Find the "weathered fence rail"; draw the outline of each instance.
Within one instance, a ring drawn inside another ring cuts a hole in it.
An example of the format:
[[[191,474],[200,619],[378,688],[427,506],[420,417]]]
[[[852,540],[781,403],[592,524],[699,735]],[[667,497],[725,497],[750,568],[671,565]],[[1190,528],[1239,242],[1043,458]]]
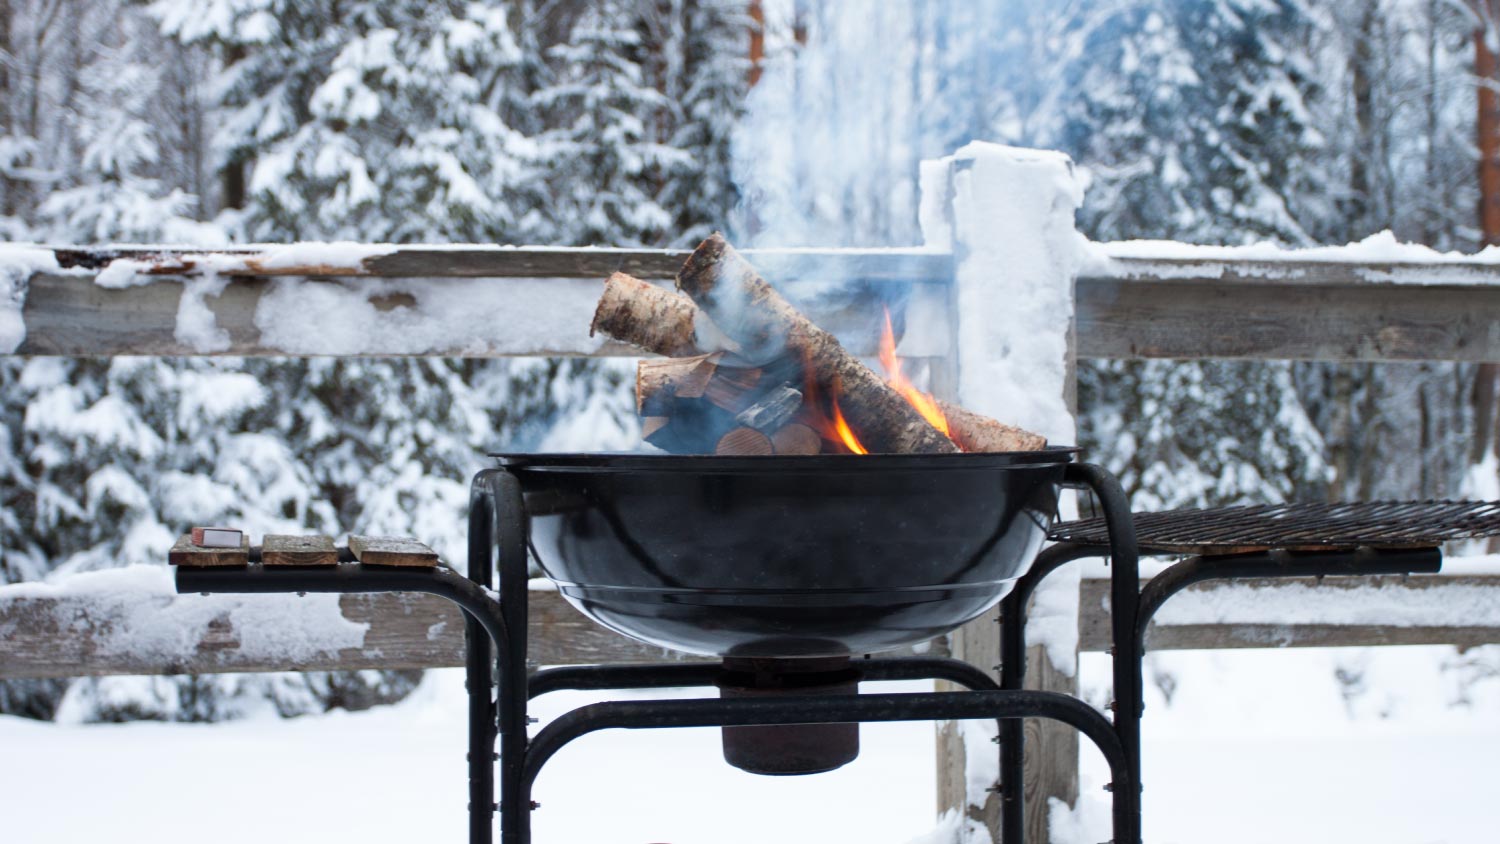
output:
[[[637,350],[586,335],[600,280],[617,269],[658,281],[672,276],[686,254],[682,250],[404,247],[344,263],[313,263],[269,249],[207,253],[149,248],[56,251],[62,273],[38,273],[31,280],[23,311],[27,334],[17,353],[24,355],[163,355],[432,354],[453,356],[638,355]],[[1076,352],[1081,358],[1194,358],[1500,362],[1500,263],[1488,261],[1345,263],[1327,261],[1153,257],[1132,253],[1111,258],[1111,244],[1098,244],[1096,257],[1076,281]],[[454,333],[449,344],[414,348],[397,336],[353,349],[265,339],[263,300],[282,278],[321,280],[381,311],[421,308],[424,291],[444,287],[494,315],[523,313],[542,295],[548,303],[546,342],[534,331],[506,332],[501,317],[482,338]],[[807,294],[814,317],[845,334],[860,353],[874,351],[874,339],[851,326],[850,302],[884,301],[912,319],[947,326],[953,258],[948,252],[909,250],[748,250],[753,259],[797,294],[799,281],[818,284],[819,294]],[[174,331],[184,290],[182,277],[212,272],[232,278],[223,291],[205,302],[231,340],[228,346],[206,352],[178,339]],[[144,284],[123,288],[98,286],[93,275],[114,261],[134,262]],[[917,358],[947,355],[947,341],[931,330],[909,332],[904,351]],[[358,279],[403,279],[407,284],[359,286]],[[829,294],[822,281],[843,281],[842,293]]]
[[[73,677],[124,674],[192,674],[296,670],[344,670],[455,667],[464,664],[461,611],[442,599],[413,593],[345,595],[312,612],[335,610],[340,621],[364,627],[354,647],[335,640],[320,648],[315,634],[300,643],[294,659],[273,638],[260,645],[238,616],[246,607],[254,611],[247,620],[262,624],[269,615],[290,618],[308,610],[303,599],[278,594],[223,598],[206,614],[200,597],[126,588],[105,593],[49,595],[0,587],[0,679]],[[1473,605],[1476,593],[1500,596],[1500,574],[1456,577],[1367,578],[1246,581],[1232,584],[1199,584],[1168,604],[1181,617],[1202,616],[1204,608],[1230,603],[1245,607],[1238,621],[1214,623],[1174,623],[1168,610],[1147,639],[1152,650],[1449,644],[1465,647],[1500,642],[1500,611],[1469,626],[1455,626],[1443,616],[1454,603]],[[536,665],[661,661],[688,658],[676,652],[644,645],[606,631],[568,606],[554,590],[530,592],[530,662]],[[1354,589],[1367,592],[1366,599],[1421,605],[1391,614],[1401,623],[1320,623],[1286,615],[1277,607],[1291,594],[1305,607],[1309,589],[1335,617]],[[1110,647],[1109,620],[1104,610],[1108,580],[1084,579],[1081,591],[1079,650],[1098,653]],[[945,642],[936,640],[924,652],[945,653]],[[153,620],[142,625],[142,608],[148,608]],[[182,636],[163,636],[168,625]]]

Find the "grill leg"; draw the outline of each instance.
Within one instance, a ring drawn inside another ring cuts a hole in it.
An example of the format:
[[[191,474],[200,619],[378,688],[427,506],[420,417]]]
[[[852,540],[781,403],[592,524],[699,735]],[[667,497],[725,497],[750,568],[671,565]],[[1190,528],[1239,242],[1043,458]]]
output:
[[[490,640],[471,618],[467,623],[470,741],[470,844],[489,844],[493,839],[493,815],[496,811],[494,769],[498,739],[500,772],[499,812],[502,844],[529,844],[531,805],[522,781],[527,744],[527,587],[526,520],[519,482],[507,472],[491,468],[476,475],[471,493],[468,577],[486,589],[492,585],[493,553],[498,550],[500,609],[509,635],[495,656],[495,674],[491,674]],[[492,679],[498,679],[498,695],[491,697]]]
[[[1007,690],[1022,690],[1025,676],[1025,627],[1027,603],[1042,579],[1065,564],[1081,558],[1108,553],[1112,560],[1111,577],[1112,655],[1115,702],[1114,728],[1124,749],[1132,793],[1125,796],[1115,791],[1115,844],[1136,844],[1140,839],[1140,722],[1142,711],[1142,653],[1135,631],[1140,602],[1138,548],[1128,502],[1117,480],[1104,469],[1090,464],[1069,464],[1065,478],[1070,483],[1086,485],[1096,493],[1103,507],[1110,534],[1110,548],[1062,543],[1046,549],[1001,604],[1001,687]],[[1024,732],[1020,720],[1003,721],[1000,730],[1001,751],[1002,843],[1023,844],[1025,831],[1024,790]]]
[[[487,633],[474,618],[466,613],[465,618],[466,673],[465,686],[468,697],[469,844],[492,844],[493,815],[496,807],[494,774],[496,706],[492,696],[491,641]],[[493,532],[491,523],[492,497],[477,477],[471,491],[468,544],[468,577],[480,586],[489,587],[491,582],[491,549],[493,545]]]

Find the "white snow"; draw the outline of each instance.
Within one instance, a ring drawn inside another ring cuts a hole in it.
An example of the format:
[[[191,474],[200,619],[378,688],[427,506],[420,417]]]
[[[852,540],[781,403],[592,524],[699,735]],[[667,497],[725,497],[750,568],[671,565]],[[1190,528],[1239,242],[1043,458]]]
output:
[[[211,296],[217,298],[228,285],[230,278],[215,272],[185,278],[173,335],[177,341],[201,353],[209,353],[227,350],[232,345],[228,332],[218,325],[216,316],[207,303],[207,298]]]
[[[1074,228],[1072,215],[1083,199],[1069,159],[1062,154],[975,142],[951,156],[956,265],[956,305],[959,357],[958,398],[965,406],[1044,435],[1051,443],[1071,444],[1076,429],[1064,397],[1067,373],[1067,336],[1073,313],[1072,286],[1083,241]]]
[[[360,270],[365,259],[388,254],[400,247],[388,244],[328,243],[309,242],[284,245],[258,245],[240,253],[191,251],[192,270],[179,278],[183,286],[174,332],[174,339],[200,353],[212,353],[227,350],[232,345],[228,332],[218,325],[216,316],[207,303],[210,297],[217,298],[229,284],[231,272],[243,272],[256,268],[271,270],[306,266],[324,270]],[[158,277],[147,273],[155,265],[149,260],[119,257],[106,265],[93,279],[99,286],[114,289],[138,286],[173,277]],[[303,314],[305,319],[329,318],[331,314]],[[335,349],[320,353],[334,353]]]
[[[925,162],[922,169],[921,227],[930,247],[951,247],[956,257],[954,303],[958,356],[958,399],[963,406],[1042,434],[1053,444],[1072,444],[1076,425],[1066,403],[1068,332],[1073,313],[1073,285],[1083,240],[1074,227],[1073,216],[1084,196],[1069,159],[1063,154],[976,142],[937,162]],[[1058,669],[1071,675],[1076,669],[1079,570],[1072,568],[1060,571],[1040,587],[1027,629],[1029,641],[1043,645]],[[964,745],[967,803],[980,807],[999,778],[994,726],[968,720],[957,725]]]
[[[0,243],[0,354],[10,354],[20,347],[26,335],[23,311],[30,278],[38,272],[63,273],[50,249],[28,244]]]
[[[1496,602],[1493,588],[1450,583],[1439,589],[1410,589],[1397,584],[1356,586],[1351,588],[1324,588],[1285,583],[1271,589],[1242,586],[1187,591],[1171,598],[1154,617],[1162,625],[1212,624],[1365,624],[1403,627],[1457,625],[1500,626],[1500,602]]]
[[[362,646],[368,624],[346,621],[339,607],[339,596],[331,594],[287,595],[214,595],[180,599],[174,591],[172,570],[164,566],[137,565],[69,575],[41,581],[0,586],[0,602],[42,597],[71,599],[59,605],[59,612],[69,614],[57,620],[64,630],[75,621],[72,613],[83,611],[95,620],[95,649],[102,655],[124,653],[168,665],[191,657],[212,622],[226,618],[232,626],[241,652],[260,658],[292,663]],[[97,623],[99,619],[116,619],[118,634]]]
[[[111,261],[94,276],[94,284],[109,289],[120,289],[150,284],[157,280],[147,272],[152,268],[151,262],[136,259],[118,258]]]
[[[1274,840],[1286,844],[1467,844],[1491,839],[1500,817],[1493,795],[1493,770],[1500,744],[1500,677],[1482,682],[1456,707],[1453,678],[1437,670],[1449,648],[1383,648],[1366,659],[1353,650],[1178,652],[1154,655],[1148,668],[1144,804],[1146,840],[1159,844],[1248,844]],[[430,670],[418,692],[400,705],[357,714],[341,712],[283,720],[266,715],[220,724],[52,724],[0,716],[5,839],[32,844],[69,844],[127,830],[145,830],[159,844],[200,841],[206,828],[223,844],[260,844],[267,840],[355,840],[371,844],[465,839],[465,707],[461,670]],[[989,844],[984,832],[951,813],[934,821],[931,724],[864,725],[861,758],[835,773],[799,778],[753,777],[722,763],[715,730],[602,731],[570,744],[545,767],[536,786],[535,840],[555,844],[611,842],[907,842],[911,844]],[[1084,740],[1080,807],[1051,807],[1054,844],[1096,844],[1109,839],[1108,770]],[[564,692],[539,698],[533,711],[543,723],[598,696]],[[1103,655],[1087,654],[1080,675],[1090,699],[1101,699],[1109,668]],[[1339,660],[1365,675],[1372,690],[1351,702],[1329,668]],[[867,686],[870,691],[922,691],[928,684],[904,683]],[[1169,704],[1157,681],[1168,674],[1177,682]],[[278,783],[274,805],[249,796]],[[710,690],[671,690],[670,696],[713,694]],[[79,793],[89,795],[88,811],[77,811]],[[318,788],[283,787],[290,777]],[[359,801],[356,812],[330,811]],[[648,697],[627,691],[613,699]]]
[[[927,833],[911,840],[906,844],[993,844],[993,839],[986,827],[954,809],[950,809],[941,814],[935,827]]]
[[[67,844],[104,838],[170,844],[200,842],[209,830],[216,844],[333,840],[378,844],[466,840],[465,701],[461,669],[431,670],[413,696],[399,705],[357,714],[339,712],[287,720],[259,716],[215,725],[189,724],[59,725],[0,716],[0,740],[7,764],[0,765],[0,794],[4,794],[0,838],[28,844]],[[542,805],[533,815],[534,840],[551,844],[630,842],[745,844],[857,841],[950,843],[951,837],[931,837],[935,781],[931,723],[863,725],[861,758],[837,771],[812,777],[758,777],[738,771],[722,762],[717,729],[607,730],[587,736],[565,747],[542,771],[533,796]],[[538,698],[532,709],[544,725],[562,712],[601,697],[559,692]],[[871,691],[930,691],[930,682],[868,685]],[[661,692],[662,696],[715,696],[712,688]],[[653,694],[623,692],[612,699],[639,699]],[[88,796],[86,810],[78,811],[80,793]]]
[[[1356,265],[1355,276],[1370,283],[1435,284],[1493,284],[1500,261],[1500,247],[1490,246],[1475,254],[1441,252],[1419,244],[1399,242],[1389,230],[1348,245],[1289,249],[1268,241],[1245,246],[1205,246],[1170,241],[1148,240],[1089,243],[1079,272],[1085,276],[1127,277],[1131,268],[1117,262],[1121,259],[1169,262],[1152,266],[1152,274],[1158,277],[1202,278],[1221,276],[1232,268],[1239,274],[1270,279],[1292,278],[1295,271],[1289,265],[1295,263],[1335,263]],[[1195,262],[1184,265],[1172,262]]]
[[[1043,434],[1051,444],[1072,444],[1076,426],[1066,403],[1068,332],[1073,313],[1073,284],[1085,241],[1074,228],[1073,215],[1084,197],[1070,160],[1062,154],[975,142],[946,159],[947,172],[930,163],[923,168],[923,185],[932,195],[941,195],[951,185],[952,221],[941,220],[941,205],[923,197],[923,233],[940,241],[950,225],[956,259],[956,306],[959,355],[958,399],[969,408]],[[1080,571],[1070,566],[1043,583],[1028,623],[1028,640],[1045,646],[1053,663],[1066,674],[1074,671],[1077,636],[1077,600]]]
[[[587,335],[598,292],[598,281],[583,279],[393,279],[359,278],[328,282],[279,277],[260,299],[254,318],[263,344],[294,354],[422,354],[439,351],[486,353],[554,351],[560,353],[591,351],[605,341]]]
[[[334,242],[305,242],[281,245],[268,244],[256,246],[259,251],[256,263],[265,269],[282,269],[290,267],[304,267],[337,268],[359,270],[366,260],[391,254],[402,247],[395,244],[367,244],[344,241]]]
[[[1465,684],[1454,666],[1465,657],[1446,647],[1387,647],[1368,649],[1303,649],[1157,653],[1148,658],[1143,744],[1144,838],[1158,844],[1259,844],[1266,841],[1455,844],[1492,840],[1500,821],[1500,808],[1493,798],[1494,761],[1500,752],[1500,672]],[[1096,751],[1087,747],[1081,752],[1080,808],[1065,819],[1055,807],[1051,816],[1073,835],[1053,842],[1094,844],[1108,839],[1107,768]],[[1107,698],[1109,666],[1104,654],[1084,654],[1080,677],[1086,696],[1097,702]],[[1490,665],[1497,649],[1485,648]]]
[[[967,804],[976,807],[982,807],[990,795],[990,791],[1000,783],[999,752],[995,740],[998,735],[998,724],[994,721],[966,720],[959,723],[959,734],[963,742],[966,795]]]

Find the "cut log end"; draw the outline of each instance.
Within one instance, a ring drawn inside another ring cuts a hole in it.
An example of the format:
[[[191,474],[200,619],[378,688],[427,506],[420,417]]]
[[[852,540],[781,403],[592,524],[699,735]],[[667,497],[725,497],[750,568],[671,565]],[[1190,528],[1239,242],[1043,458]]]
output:
[[[739,427],[731,430],[720,438],[715,448],[714,454],[725,456],[741,456],[770,455],[775,453],[771,438],[759,431],[746,427]]]
[[[813,455],[821,453],[823,445],[822,437],[811,427],[798,423],[790,423],[777,430],[771,439],[775,453],[779,455]]]
[[[715,376],[722,353],[659,360],[640,360],[637,367],[637,412],[641,415],[669,415],[671,402],[677,399],[694,399],[703,397],[711,379]]]

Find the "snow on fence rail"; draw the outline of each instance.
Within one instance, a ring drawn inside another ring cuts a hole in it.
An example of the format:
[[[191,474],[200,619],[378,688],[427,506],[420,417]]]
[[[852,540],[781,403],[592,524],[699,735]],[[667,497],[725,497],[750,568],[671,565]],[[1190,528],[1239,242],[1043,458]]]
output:
[[[12,277],[12,302],[25,329],[13,351],[23,355],[636,355],[636,351],[586,334],[600,279],[617,269],[658,281],[672,277],[687,252],[655,249],[298,244],[207,252],[144,246],[91,249],[0,246],[0,277]],[[1168,242],[1092,244],[1076,287],[1077,354],[1086,358],[1241,358],[1353,361],[1500,361],[1500,251],[1458,257],[1407,245],[1372,241],[1336,249],[1206,248]],[[872,299],[886,304],[909,323],[903,351],[913,357],[946,357],[954,260],[949,252],[917,248],[869,250],[751,250],[752,259],[803,299],[814,316],[849,339],[858,352],[874,349],[874,337],[862,329]]]
[[[164,567],[140,566],[71,576],[58,582],[0,587],[0,679],[299,670],[342,670],[449,667],[463,665],[463,623],[460,611],[444,600],[420,594],[179,596],[172,591],[170,571]],[[1476,645],[1500,642],[1500,574],[1453,576],[1274,580],[1200,584],[1172,599],[1147,639],[1152,650],[1426,644]],[[537,665],[661,661],[688,657],[611,634],[569,608],[555,591],[537,590],[530,594],[530,662]],[[1085,578],[1083,582],[1078,644],[1083,651],[1103,651],[1110,646],[1108,615],[1103,612],[1109,581]],[[943,652],[944,640],[935,640],[925,653]]]

